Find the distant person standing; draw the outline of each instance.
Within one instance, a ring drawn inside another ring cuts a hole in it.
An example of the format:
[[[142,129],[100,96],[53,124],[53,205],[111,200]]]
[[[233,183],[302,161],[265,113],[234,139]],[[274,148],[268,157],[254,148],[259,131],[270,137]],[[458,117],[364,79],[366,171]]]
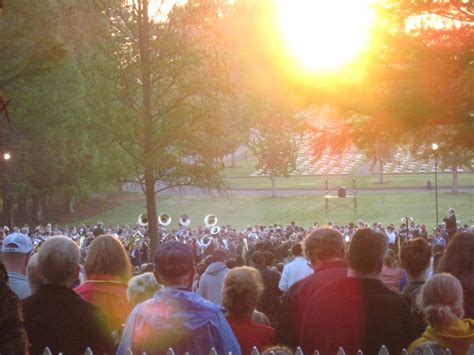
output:
[[[218,305],[222,305],[222,298],[221,291],[225,276],[229,272],[229,268],[225,264],[226,255],[227,255],[225,251],[221,249],[215,249],[212,255],[212,263],[208,266],[206,270],[201,277],[196,292],[204,298],[213,303]]]
[[[287,264],[284,268],[278,286],[281,292],[285,292],[295,283],[300,280],[313,273],[313,269],[308,265],[308,261],[303,255],[303,250],[302,245],[299,243],[293,246],[291,250],[293,255],[295,256],[294,260]]]
[[[457,222],[455,214],[455,210],[451,207],[448,211],[448,215],[443,219],[446,225],[446,230],[448,234],[449,240],[452,238],[457,231]]]

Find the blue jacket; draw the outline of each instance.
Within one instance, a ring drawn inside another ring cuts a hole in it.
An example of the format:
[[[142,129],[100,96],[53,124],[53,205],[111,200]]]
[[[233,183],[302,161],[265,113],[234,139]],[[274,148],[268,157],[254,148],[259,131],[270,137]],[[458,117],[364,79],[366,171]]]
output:
[[[170,347],[177,354],[199,354],[208,355],[211,348],[215,348],[218,354],[226,354],[230,352],[234,355],[241,355],[240,347],[223,313],[223,308],[204,299],[199,295],[183,289],[167,288],[156,293],[153,298],[136,306],[128,318],[118,350],[117,354],[122,355],[126,354],[127,349],[131,349],[134,354],[140,354],[145,351],[149,354],[165,354]]]

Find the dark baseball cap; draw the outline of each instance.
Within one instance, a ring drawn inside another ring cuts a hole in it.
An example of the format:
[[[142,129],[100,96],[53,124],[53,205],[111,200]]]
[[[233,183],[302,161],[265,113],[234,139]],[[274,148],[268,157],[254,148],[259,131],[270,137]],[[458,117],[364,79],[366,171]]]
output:
[[[193,270],[193,254],[192,249],[189,245],[176,241],[168,241],[159,246],[155,257],[156,273],[165,277],[178,277],[186,275]]]

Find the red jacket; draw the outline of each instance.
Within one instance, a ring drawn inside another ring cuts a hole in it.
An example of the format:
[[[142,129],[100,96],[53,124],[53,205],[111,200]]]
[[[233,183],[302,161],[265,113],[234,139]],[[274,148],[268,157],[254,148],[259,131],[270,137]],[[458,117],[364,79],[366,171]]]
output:
[[[126,321],[127,318],[132,309],[127,298],[127,285],[113,277],[105,275],[94,276],[73,290],[85,300],[101,308],[106,316],[109,327],[112,331],[119,329]]]
[[[277,328],[277,337],[278,343],[288,346],[294,349],[299,345],[299,340],[300,328],[303,316],[304,308],[309,298],[316,292],[329,282],[341,277],[345,277],[347,273],[347,267],[344,261],[340,260],[332,260],[324,263],[312,274],[294,284],[284,295],[281,308],[280,316]]]
[[[256,346],[261,353],[263,350],[276,344],[275,337],[275,329],[271,327],[261,324],[253,323],[250,316],[243,316],[239,317],[233,316],[227,316],[227,319],[240,345],[242,355],[248,355],[251,353],[253,346]]]

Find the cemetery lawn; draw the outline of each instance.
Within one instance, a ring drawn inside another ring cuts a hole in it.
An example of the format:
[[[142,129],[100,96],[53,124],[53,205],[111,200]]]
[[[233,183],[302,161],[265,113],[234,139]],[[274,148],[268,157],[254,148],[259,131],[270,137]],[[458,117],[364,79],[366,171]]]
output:
[[[354,216],[352,208],[352,200],[333,199],[330,203],[330,208],[345,202],[345,206],[331,210],[327,216],[324,212],[324,199],[320,196],[294,196],[273,198],[269,197],[253,196],[226,198],[222,197],[217,198],[203,197],[175,196],[158,197],[157,204],[159,213],[166,212],[172,216],[173,222],[170,229],[175,228],[180,215],[186,213],[192,220],[191,228],[201,225],[205,215],[212,213],[217,215],[221,226],[227,224],[241,228],[248,225],[278,223],[286,224],[293,220],[302,225],[308,226],[316,221],[322,224],[329,222],[344,223],[355,222],[361,218],[368,222],[400,223],[400,218],[404,216],[414,217],[416,223],[426,223],[431,229],[435,222],[435,205],[434,192],[416,192],[418,193],[392,194],[387,193],[360,195],[358,199],[358,213]],[[71,224],[84,223],[93,225],[99,221],[109,224],[127,224],[135,225],[139,214],[145,212],[145,200],[137,193],[135,197],[118,202],[115,207],[85,220],[75,221]],[[464,224],[474,224],[474,193],[460,193],[456,194],[439,193],[439,218],[441,222],[448,208],[452,207],[456,209],[458,219]]]
[[[434,190],[434,174],[408,174],[404,175],[384,175],[384,183],[379,183],[379,177],[375,175],[371,176],[356,176],[356,183],[358,188],[362,189],[366,188],[375,189],[408,188],[425,188],[427,180],[431,180]],[[293,176],[288,178],[280,177],[275,179],[277,188],[288,189],[324,189],[325,185],[325,176]],[[226,181],[231,189],[271,189],[271,183],[269,177],[230,177],[226,174]],[[332,188],[342,185],[347,187],[348,189],[352,188],[352,176],[328,176],[329,188]],[[459,173],[459,187],[470,187],[474,186],[474,173]],[[452,181],[452,174],[438,174],[438,187],[451,187]]]

